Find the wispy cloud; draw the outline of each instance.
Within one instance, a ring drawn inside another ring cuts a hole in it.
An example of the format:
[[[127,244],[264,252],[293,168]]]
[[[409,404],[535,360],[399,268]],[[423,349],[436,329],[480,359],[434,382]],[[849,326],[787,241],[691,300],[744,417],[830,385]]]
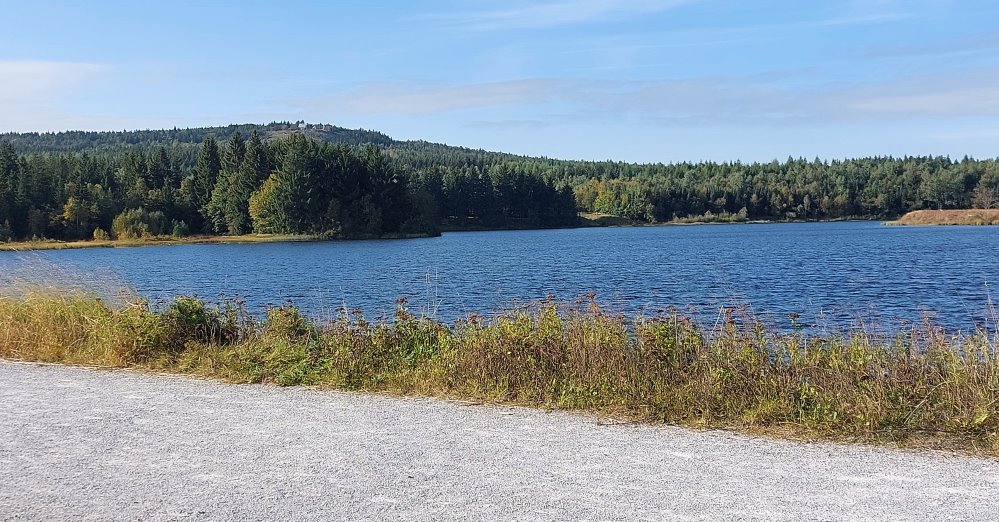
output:
[[[508,130],[537,129],[550,127],[553,123],[550,119],[504,119],[502,120],[479,120],[470,122],[465,126],[473,128]]]
[[[609,53],[639,52],[672,49],[715,47],[739,47],[760,42],[787,41],[798,42],[803,32],[812,33],[819,31],[834,32],[845,26],[855,26],[888,24],[914,17],[913,13],[882,13],[839,17],[809,18],[773,23],[738,24],[729,26],[716,26],[708,25],[661,32],[632,33],[605,38],[580,38],[573,46],[564,46],[559,52],[566,55],[592,54],[596,52]],[[662,64],[651,64],[648,66],[659,66]]]
[[[883,46],[871,48],[867,47],[857,53],[858,58],[901,58],[935,56],[944,56],[978,54],[989,54],[994,55],[999,48],[999,34],[989,32],[963,36],[956,38],[932,41],[923,41],[915,44]]]
[[[585,81],[565,79],[527,79],[519,80],[473,84],[422,86],[395,84],[363,84],[353,89],[314,100],[322,105],[350,112],[363,113],[434,113],[476,108],[539,103],[555,99],[568,90],[578,92],[585,88]]]
[[[709,124],[788,124],[818,122],[896,122],[922,118],[950,119],[972,117],[999,118],[999,69],[983,71],[897,78],[889,81],[843,84],[784,85],[757,77],[705,77],[671,80],[639,81],[590,80],[575,78],[549,78],[460,85],[415,86],[397,85],[367,86],[311,100],[308,105],[327,111],[355,114],[432,114],[462,112],[469,114],[469,124],[481,127],[538,127],[547,124],[550,114],[560,114],[557,121],[639,121],[670,125]],[[483,118],[477,111],[500,110],[510,114],[502,118]]]
[[[933,81],[937,79],[929,78],[930,84],[914,87],[896,86],[883,92],[874,92],[870,89],[859,89],[860,96],[843,104],[853,112],[891,117],[907,117],[918,116],[943,118],[954,117],[999,117],[999,75],[993,74],[987,77],[970,79]]]
[[[546,0],[530,2],[519,1],[506,3],[502,8],[471,10],[450,14],[432,16],[436,20],[447,25],[457,26],[473,30],[536,29],[590,23],[590,22],[626,19],[669,10],[694,1],[690,0]]]

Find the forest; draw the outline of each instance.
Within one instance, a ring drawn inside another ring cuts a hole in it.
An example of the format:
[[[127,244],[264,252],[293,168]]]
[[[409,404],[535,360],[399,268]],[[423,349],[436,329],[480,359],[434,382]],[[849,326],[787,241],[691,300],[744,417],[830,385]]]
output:
[[[542,228],[579,225],[578,212],[607,214],[650,223],[678,221],[813,220],[895,217],[911,210],[999,207],[999,161],[941,157],[881,157],[828,161],[796,158],[766,163],[717,162],[640,164],[610,161],[577,161],[519,156],[418,141],[396,141],[377,131],[343,129],[328,124],[283,123],[188,129],[107,132],[0,133],[0,240],[129,238],[165,235],[271,233],[308,234],[332,238],[365,238],[436,234],[441,229]]]

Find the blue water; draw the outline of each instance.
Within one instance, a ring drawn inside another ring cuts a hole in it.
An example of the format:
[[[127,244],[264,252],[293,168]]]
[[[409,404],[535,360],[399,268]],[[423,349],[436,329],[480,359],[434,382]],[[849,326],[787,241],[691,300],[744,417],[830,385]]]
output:
[[[182,293],[214,299],[222,295],[245,299],[252,309],[292,301],[313,314],[324,315],[341,306],[363,309],[368,318],[390,315],[397,297],[409,297],[412,312],[428,312],[448,321],[471,312],[489,313],[550,296],[569,301],[592,291],[608,309],[629,314],[674,306],[708,323],[717,318],[720,307],[742,306],[776,324],[787,324],[790,312],[801,314],[800,323],[838,327],[857,323],[892,327],[930,315],[936,323],[953,329],[969,329],[986,322],[989,289],[999,301],[999,290],[985,283],[999,285],[999,227],[887,227],[875,222],[768,224],[581,229],[534,231],[458,232],[429,239],[241,245],[200,245],[49,251],[28,254],[0,252],[0,271],[50,264],[73,273],[112,272],[156,303]]]

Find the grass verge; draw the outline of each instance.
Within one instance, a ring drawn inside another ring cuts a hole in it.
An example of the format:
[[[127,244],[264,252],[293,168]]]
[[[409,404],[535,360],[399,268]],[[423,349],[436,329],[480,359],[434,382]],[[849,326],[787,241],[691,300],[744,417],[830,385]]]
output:
[[[675,312],[631,319],[606,314],[592,301],[566,305],[545,303],[486,319],[475,315],[451,325],[412,316],[402,300],[393,321],[372,324],[358,312],[344,313],[324,323],[309,320],[293,307],[272,308],[262,320],[255,320],[234,303],[211,305],[194,298],[179,298],[160,312],[141,302],[114,309],[95,297],[38,291],[0,298],[0,357],[19,360],[136,368],[196,375],[236,382],[303,385],[430,396],[603,413],[633,420],[730,429],[783,436],[832,439],[948,449],[999,456],[999,337],[985,332],[955,337],[926,324],[885,339],[860,332],[818,336],[772,331],[757,323],[731,320],[708,332]]]

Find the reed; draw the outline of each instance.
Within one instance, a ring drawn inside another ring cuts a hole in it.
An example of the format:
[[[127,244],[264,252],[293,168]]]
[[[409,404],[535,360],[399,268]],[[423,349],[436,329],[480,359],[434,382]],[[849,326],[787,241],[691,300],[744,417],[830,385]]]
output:
[[[548,301],[488,318],[472,315],[451,325],[412,315],[402,300],[392,321],[368,322],[360,312],[342,310],[326,322],[309,319],[293,306],[274,308],[258,320],[235,303],[209,304],[194,298],[179,298],[160,311],[142,302],[113,306],[84,292],[56,293],[47,288],[0,297],[0,357],[18,360],[135,368],[197,375],[237,382],[324,386],[329,388],[411,394],[602,413],[633,420],[784,435],[955,449],[999,456],[999,335],[984,331],[958,336],[924,323],[885,338],[859,331],[817,335],[779,331],[729,315],[715,328],[705,329],[675,311],[630,318],[605,313],[594,301],[566,305]]]

